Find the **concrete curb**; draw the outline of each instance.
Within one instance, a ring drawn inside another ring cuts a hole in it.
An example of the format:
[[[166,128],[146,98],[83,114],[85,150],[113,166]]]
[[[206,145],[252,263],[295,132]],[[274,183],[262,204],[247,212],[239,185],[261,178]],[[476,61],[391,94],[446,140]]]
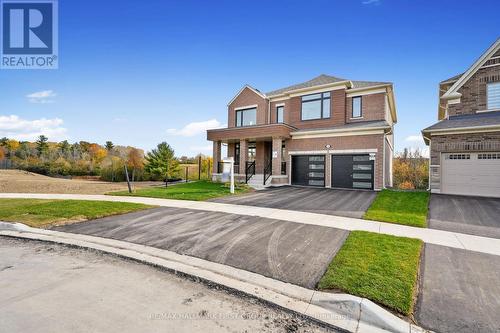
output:
[[[178,254],[174,252],[136,244],[104,238],[39,229],[31,228],[22,224],[0,222],[0,236],[3,236],[58,243],[73,246],[97,250],[162,268],[175,273],[221,286],[226,289],[233,290],[310,318],[320,323],[350,332],[362,333],[367,332],[396,332],[400,333],[429,332],[403,320],[370,301],[366,299],[346,294],[332,294],[308,289],[262,276],[258,274],[197,258]]]

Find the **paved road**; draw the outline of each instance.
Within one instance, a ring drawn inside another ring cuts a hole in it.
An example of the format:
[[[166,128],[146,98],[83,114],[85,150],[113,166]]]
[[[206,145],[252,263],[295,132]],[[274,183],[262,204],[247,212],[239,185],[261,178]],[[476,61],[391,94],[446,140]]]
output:
[[[487,332],[500,332],[500,257],[491,255],[434,245],[425,244],[424,260],[421,267],[421,281],[420,292],[416,309],[416,318],[420,325],[438,332],[462,333]]]
[[[151,246],[201,258],[258,273],[269,277],[313,289],[326,270],[328,265],[348,235],[348,231],[332,228],[288,222],[258,217],[175,208],[156,208],[148,210],[59,227],[54,229],[67,232],[84,234],[126,241]]]
[[[361,218],[369,207],[376,196],[376,192],[370,191],[360,191],[319,188],[285,186],[281,187],[276,187],[254,192],[244,195],[224,197],[210,200],[216,202],[273,208],[294,210],[324,214],[350,217]]]
[[[47,243],[17,240],[0,237],[0,331],[5,332],[160,332],[199,333],[216,332],[294,332],[328,332],[328,330],[279,310],[262,305],[251,299],[244,299],[224,291],[211,289],[205,286],[147,266],[99,253]]]
[[[495,238],[500,238],[500,199],[449,195],[444,195],[432,194],[429,205],[429,228],[465,233],[480,236]]]

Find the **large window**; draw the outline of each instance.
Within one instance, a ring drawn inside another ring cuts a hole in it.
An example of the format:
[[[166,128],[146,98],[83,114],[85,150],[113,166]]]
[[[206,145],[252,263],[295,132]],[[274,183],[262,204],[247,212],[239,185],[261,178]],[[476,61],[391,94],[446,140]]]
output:
[[[276,109],[276,115],[277,123],[284,123],[284,106],[277,106]]]
[[[256,113],[257,109],[255,108],[248,108],[250,109],[238,110],[236,112],[236,127],[249,126],[256,125]]]
[[[500,109],[500,82],[495,82],[497,83],[491,83],[487,85],[487,109]]]
[[[360,97],[353,97],[352,100],[352,118],[361,118],[362,116],[362,98]]]
[[[308,120],[319,119],[330,118],[330,93],[329,92],[325,93],[322,93],[310,95],[302,96],[302,103],[301,120]]]

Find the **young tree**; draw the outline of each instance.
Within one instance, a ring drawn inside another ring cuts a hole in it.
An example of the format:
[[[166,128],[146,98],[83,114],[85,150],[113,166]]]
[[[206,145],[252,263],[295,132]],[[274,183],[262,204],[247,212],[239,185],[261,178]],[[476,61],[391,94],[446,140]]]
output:
[[[47,153],[49,148],[48,142],[48,138],[46,136],[42,135],[41,134],[38,138],[37,142],[36,140],[38,155],[41,156]]]
[[[114,143],[113,145],[112,141],[106,141],[105,143],[105,147],[109,154],[114,148]]]
[[[65,140],[59,143],[59,148],[61,152],[62,156],[66,157],[65,158],[69,155],[71,146],[67,140]]]
[[[167,180],[173,176],[178,170],[178,162],[174,156],[174,150],[165,142],[161,142],[163,143],[158,144],[156,149],[154,149],[150,152],[148,152],[145,158],[146,160],[145,170],[151,174],[156,179],[163,179]]]
[[[136,171],[144,169],[143,154],[139,149],[135,148],[131,148],[129,152],[127,161],[128,167],[132,167],[132,182],[134,182],[136,173]]]

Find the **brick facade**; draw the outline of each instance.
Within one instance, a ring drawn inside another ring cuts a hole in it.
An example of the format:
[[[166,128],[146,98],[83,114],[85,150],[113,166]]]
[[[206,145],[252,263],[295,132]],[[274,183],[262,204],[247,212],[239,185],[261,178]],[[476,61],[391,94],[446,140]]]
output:
[[[482,111],[487,109],[487,103],[486,88],[488,83],[500,82],[500,66],[494,66],[496,67],[491,67],[479,69],[458,91],[458,92],[462,94],[460,103],[448,105],[448,116],[470,114],[474,114],[478,111]]]
[[[235,120],[236,108],[248,106],[253,105],[257,105],[257,118],[256,116],[257,125],[263,125],[268,123],[267,116],[268,118],[268,101],[264,98],[253,91],[249,88],[245,87],[241,93],[236,97],[228,107],[228,128],[235,127]]]

